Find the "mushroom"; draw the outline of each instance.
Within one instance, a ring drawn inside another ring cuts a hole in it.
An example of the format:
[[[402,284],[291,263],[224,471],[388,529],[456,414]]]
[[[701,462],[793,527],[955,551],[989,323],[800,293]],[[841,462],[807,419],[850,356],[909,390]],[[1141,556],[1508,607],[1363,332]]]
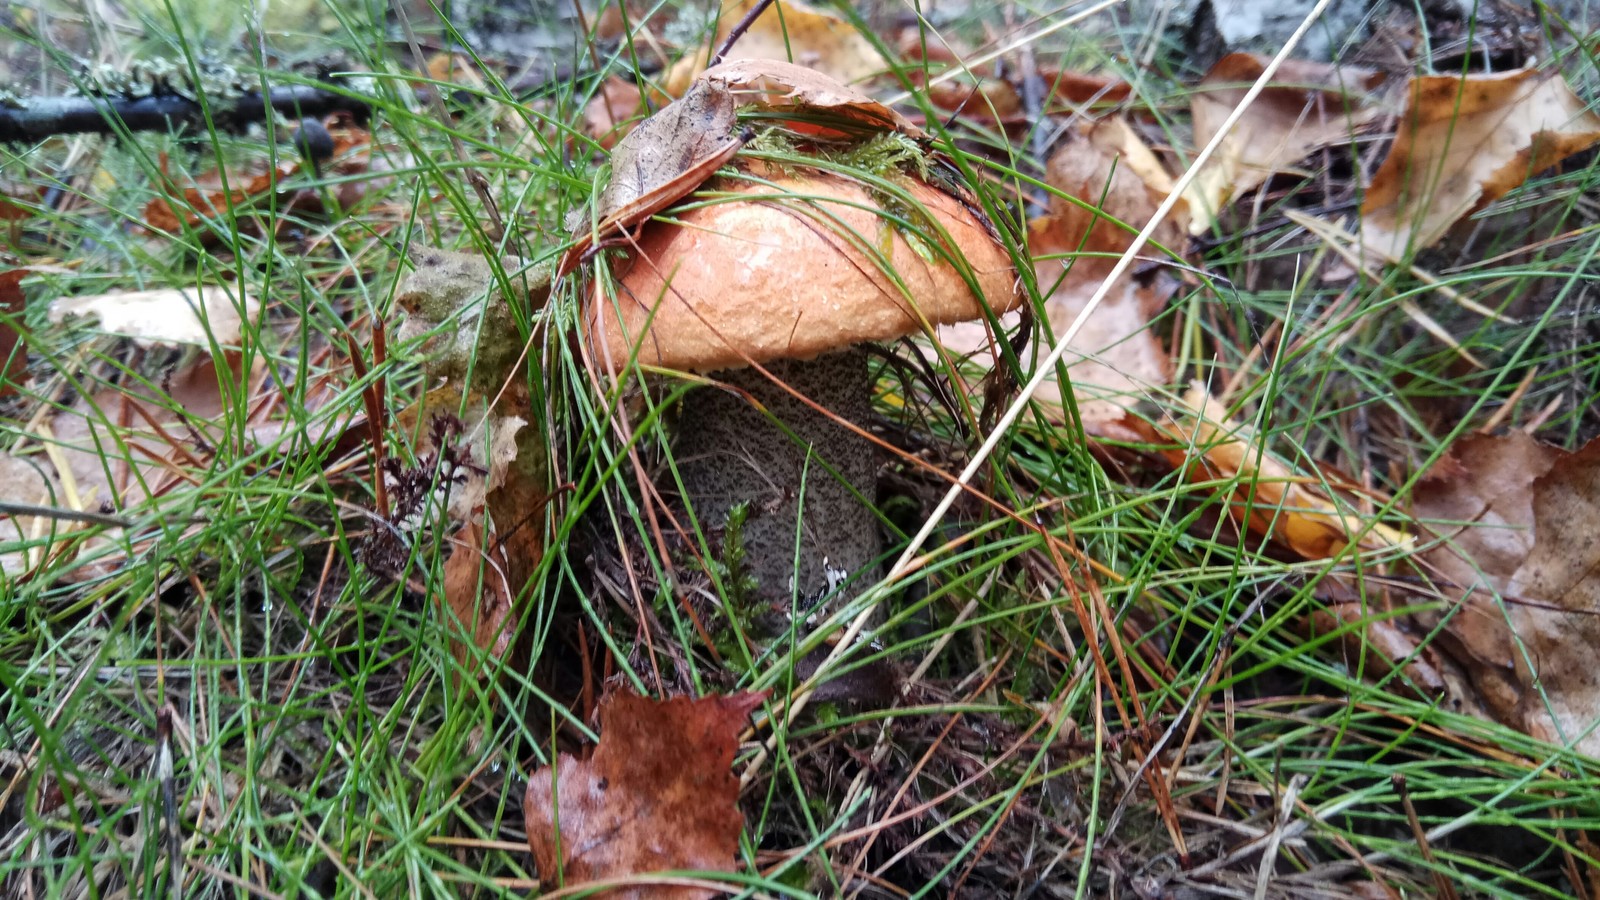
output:
[[[707,374],[716,384],[689,392],[683,400],[672,447],[687,502],[703,526],[721,527],[734,507],[749,504],[742,535],[747,572],[757,580],[755,598],[787,607],[791,596],[805,604],[830,594],[844,577],[874,567],[883,550],[875,511],[878,455],[873,444],[812,404],[860,427],[869,421],[873,385],[864,344],[930,332],[938,325],[1003,313],[1020,305],[1012,260],[971,202],[908,175],[887,175],[913,202],[890,206],[923,226],[917,247],[880,205],[885,192],[836,172],[745,161],[739,174],[715,177],[693,201],[643,227],[612,297],[596,294],[585,313],[586,332],[598,364],[615,375],[625,368],[636,346],[639,364]]]

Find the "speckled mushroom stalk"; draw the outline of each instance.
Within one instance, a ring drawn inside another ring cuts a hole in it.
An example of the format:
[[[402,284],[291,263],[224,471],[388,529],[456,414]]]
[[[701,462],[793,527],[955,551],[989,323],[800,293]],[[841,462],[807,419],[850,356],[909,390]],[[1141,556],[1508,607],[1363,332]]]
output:
[[[587,311],[588,331],[595,358],[615,373],[636,343],[640,363],[710,374],[735,390],[701,387],[684,398],[672,450],[701,527],[717,529],[737,503],[750,503],[742,534],[748,571],[758,579],[758,600],[817,599],[843,576],[861,573],[883,552],[874,504],[878,455],[869,441],[802,401],[751,367],[752,361],[821,407],[857,425],[869,421],[872,387],[864,344],[890,340],[940,324],[981,318],[986,304],[1000,314],[1019,304],[1012,260],[965,203],[913,178],[904,185],[916,202],[949,236],[949,245],[967,264],[982,296],[975,295],[952,262],[922,257],[879,211],[871,193],[856,181],[834,173],[757,170],[758,181],[719,177],[706,187],[730,200],[690,206],[643,229],[631,267],[619,278],[617,295]],[[789,430],[773,424],[751,397]]]
[[[673,451],[686,492],[703,525],[721,526],[734,506],[748,501],[751,510],[741,532],[749,575],[757,579],[759,596],[769,601],[796,595],[802,603],[821,596],[846,576],[856,574],[867,582],[882,546],[877,518],[870,505],[875,502],[878,453],[873,443],[810,406],[753,368],[714,372],[710,377],[747,394],[765,408],[766,414],[742,394],[713,388],[694,391],[683,402]],[[804,361],[777,360],[764,367],[776,378],[845,421],[859,424],[868,421],[872,388],[866,351],[853,348]],[[783,424],[789,433],[774,425],[768,414]]]

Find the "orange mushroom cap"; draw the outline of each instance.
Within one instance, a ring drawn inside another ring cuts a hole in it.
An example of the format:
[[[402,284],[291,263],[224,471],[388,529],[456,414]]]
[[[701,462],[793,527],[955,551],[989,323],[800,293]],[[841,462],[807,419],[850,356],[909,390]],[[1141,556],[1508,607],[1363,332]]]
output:
[[[890,340],[943,324],[982,318],[986,306],[998,316],[1021,305],[1012,258],[971,208],[945,192],[908,176],[903,185],[914,202],[937,227],[924,229],[933,253],[919,253],[863,183],[839,174],[811,169],[785,172],[752,164],[748,177],[719,177],[708,184],[698,203],[645,226],[632,252],[631,267],[618,279],[616,296],[591,303],[584,318],[597,361],[612,373],[625,366],[636,341],[640,363],[688,371],[712,371],[783,359],[808,359],[860,343]],[[957,265],[963,259],[976,293]]]

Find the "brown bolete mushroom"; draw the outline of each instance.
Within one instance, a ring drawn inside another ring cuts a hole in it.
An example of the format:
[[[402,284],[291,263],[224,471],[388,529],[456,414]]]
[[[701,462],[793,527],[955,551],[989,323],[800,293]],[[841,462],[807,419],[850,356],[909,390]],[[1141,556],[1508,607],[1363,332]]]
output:
[[[613,296],[592,301],[584,316],[588,340],[598,364],[615,374],[626,367],[636,347],[639,364],[708,374],[723,385],[694,389],[682,402],[672,449],[688,502],[704,527],[722,527],[731,508],[748,503],[742,534],[746,563],[760,601],[815,600],[835,587],[843,575],[863,572],[883,553],[874,505],[878,454],[870,441],[786,391],[779,381],[841,419],[860,425],[868,422],[873,388],[864,344],[931,332],[934,326],[1006,312],[1019,305],[1013,261],[971,202],[899,171],[885,176],[904,194],[886,204],[884,185],[817,168],[745,162],[737,174],[718,176],[675,212],[644,226]]]

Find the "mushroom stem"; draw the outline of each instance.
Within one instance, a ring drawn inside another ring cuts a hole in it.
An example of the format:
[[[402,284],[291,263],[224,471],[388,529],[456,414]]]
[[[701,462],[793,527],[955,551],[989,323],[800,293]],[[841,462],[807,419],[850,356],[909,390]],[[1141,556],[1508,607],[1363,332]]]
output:
[[[807,405],[754,369],[737,369],[714,374],[714,378],[748,393],[793,435],[787,434],[742,394],[706,387],[684,398],[674,453],[687,496],[703,528],[721,528],[734,505],[750,504],[742,535],[748,573],[758,580],[755,598],[787,609],[791,597],[804,604],[826,594],[842,575],[853,575],[875,564],[881,550],[878,520],[870,506],[875,500],[877,457],[872,443]],[[846,421],[862,424],[870,411],[871,385],[866,351],[855,348],[810,360],[767,363],[767,372]],[[800,535],[796,559],[796,526]]]

